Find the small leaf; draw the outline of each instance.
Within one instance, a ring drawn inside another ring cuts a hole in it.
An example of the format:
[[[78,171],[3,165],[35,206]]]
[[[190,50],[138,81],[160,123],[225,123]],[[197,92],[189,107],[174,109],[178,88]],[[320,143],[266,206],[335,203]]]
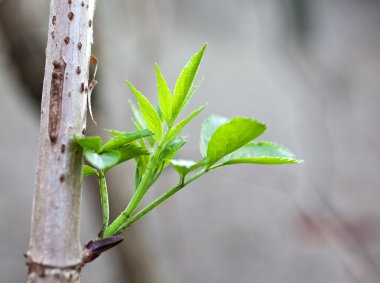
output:
[[[178,137],[174,139],[167,143],[163,150],[161,152],[158,160],[160,161],[158,162],[165,162],[165,166],[169,163],[172,158],[176,155],[179,150],[186,142],[186,140],[180,137]]]
[[[118,159],[118,164],[124,162],[133,158],[139,157],[143,155],[149,155],[149,152],[136,144],[130,143],[118,148],[117,151],[119,152],[120,156],[119,161]]]
[[[211,138],[208,144],[207,149],[207,155],[210,159],[211,165],[217,161],[221,158],[230,153],[240,148],[252,140],[256,138],[262,134],[266,129],[265,125],[255,120],[249,118],[241,117],[235,117],[230,121],[222,125],[216,129]]]
[[[199,66],[203,56],[205,50],[208,44],[205,44],[198,53],[195,54],[188,62],[183,69],[177,80],[174,90],[173,99],[173,104],[171,122],[175,122],[174,121],[181,111],[184,105],[184,102],[190,90],[197,72]]]
[[[83,165],[83,170],[82,174],[84,178],[85,177],[92,174],[99,176],[98,171],[95,169],[87,165]]]
[[[139,129],[143,129],[147,128],[146,122],[145,121],[141,113],[135,104],[130,100],[128,101],[134,117],[135,122],[139,127]]]
[[[135,190],[137,189],[141,181],[142,177],[145,172],[146,168],[146,166],[145,162],[143,158],[139,158],[137,162],[134,181],[134,186]]]
[[[155,64],[156,73],[157,81],[158,96],[159,106],[162,113],[163,117],[167,124],[171,124],[172,106],[173,100],[172,95],[168,86],[167,83],[162,75],[160,70],[157,64]]]
[[[110,168],[118,163],[120,158],[120,153],[117,151],[106,151],[99,154],[93,150],[87,149],[84,150],[84,155],[87,161],[99,170],[106,171]]]
[[[304,161],[294,159],[294,154],[288,149],[281,145],[270,142],[250,142],[241,148],[230,154],[225,157],[221,165],[235,164],[240,163],[270,164],[288,164],[301,163]]]
[[[155,109],[157,113],[159,118],[160,118],[161,124],[163,124],[164,120],[163,115],[162,113],[159,105],[155,106]]]
[[[151,136],[147,136],[146,139],[148,142],[149,146],[153,147],[155,144],[155,139]],[[135,121],[136,120],[132,119],[133,121],[133,125],[134,123],[135,130],[140,131],[142,131],[144,128],[140,126],[140,124]],[[140,139],[140,143],[143,143],[144,139]],[[144,142],[144,147],[146,148],[145,144]]]
[[[197,162],[191,160],[177,159],[172,159],[170,163],[172,165],[182,178],[183,178],[189,173],[205,165],[209,162],[208,158],[205,158]]]
[[[135,183],[135,189],[137,189],[142,177],[145,173],[146,171],[147,165],[149,162],[150,157],[147,155],[142,155],[137,158],[135,158],[136,164]],[[144,151],[148,152],[147,146],[144,139],[140,139],[139,143],[141,147]]]
[[[105,132],[109,132],[108,133],[113,135],[116,136],[122,135],[128,133],[124,131],[119,131],[111,129],[104,129]]]
[[[89,136],[79,137],[75,135],[74,136],[74,141],[84,149],[93,150],[97,152],[98,152],[102,144],[102,139],[98,136]]]
[[[188,92],[183,103],[181,110],[182,112],[182,110],[187,104],[192,97],[195,93],[201,84],[202,84],[203,80],[198,83],[197,84],[193,84],[191,88]]]
[[[118,132],[118,134],[114,137],[110,139],[105,143],[101,149],[101,151],[109,150],[112,149],[116,149],[126,144],[141,138],[153,135],[152,131],[146,130],[139,130],[141,131],[127,132]]]
[[[212,115],[207,119],[203,122],[200,137],[200,150],[203,157],[207,157],[207,147],[211,137],[217,128],[218,128],[223,124],[228,122],[229,120],[226,118],[220,116]]]
[[[183,128],[206,107],[204,106],[201,107],[195,110],[187,117],[183,120],[176,124],[170,131],[167,138],[169,140],[175,137],[180,134]]]
[[[130,82],[127,82],[132,92],[135,96],[138,101],[138,103],[140,107],[141,112],[148,127],[152,132],[156,134],[156,138],[157,140],[161,140],[163,133],[163,131],[160,117],[159,116],[155,109],[146,97],[143,95],[136,89],[133,86]]]

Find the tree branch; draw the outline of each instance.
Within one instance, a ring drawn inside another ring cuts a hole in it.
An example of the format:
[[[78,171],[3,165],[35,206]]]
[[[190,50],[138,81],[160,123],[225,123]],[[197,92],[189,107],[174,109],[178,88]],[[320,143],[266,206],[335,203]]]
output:
[[[27,259],[29,269],[27,282],[79,282],[79,275],[83,257],[83,252],[79,239],[80,204],[82,181],[81,173],[82,159],[82,153],[72,141],[73,134],[80,135],[85,131],[86,123],[89,59],[90,61],[93,27],[93,18],[95,7],[95,0],[51,0],[50,8],[49,27],[43,88],[41,111],[38,163],[33,206],[31,234]]]

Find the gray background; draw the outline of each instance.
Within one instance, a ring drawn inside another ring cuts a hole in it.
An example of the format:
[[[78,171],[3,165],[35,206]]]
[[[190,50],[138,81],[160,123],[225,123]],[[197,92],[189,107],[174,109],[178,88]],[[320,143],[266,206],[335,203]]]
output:
[[[190,141],[179,156],[192,159],[199,157],[198,143],[201,121],[211,114],[253,116],[267,123],[269,129],[262,139],[277,141],[292,149],[306,163],[294,166],[265,166],[243,165],[221,169],[192,184],[125,232],[125,242],[84,269],[82,282],[185,283],[196,282],[325,283],[356,282],[375,283],[380,281],[380,193],[378,172],[380,167],[380,78],[380,2],[367,0],[234,0],[176,0],[114,0],[98,1],[95,19],[95,43],[93,52],[99,59],[98,85],[94,94],[94,113],[98,128],[89,121],[90,133],[101,133],[102,128],[132,129],[128,99],[132,98],[124,79],[132,81],[144,94],[155,101],[154,61],[158,63],[172,88],[185,61],[205,42],[209,43],[198,77],[205,79],[189,106],[187,112],[209,101],[207,108],[186,130]],[[37,149],[39,110],[48,20],[48,0],[0,0],[0,174],[1,186],[0,209],[0,282],[24,282],[26,270],[22,255],[27,249]],[[84,243],[95,236],[101,223],[97,185],[94,180],[88,179],[83,192],[82,239]],[[111,173],[109,185],[113,218],[125,207],[131,192],[133,164],[129,164]],[[177,182],[176,174],[169,168],[147,197],[146,203]]]

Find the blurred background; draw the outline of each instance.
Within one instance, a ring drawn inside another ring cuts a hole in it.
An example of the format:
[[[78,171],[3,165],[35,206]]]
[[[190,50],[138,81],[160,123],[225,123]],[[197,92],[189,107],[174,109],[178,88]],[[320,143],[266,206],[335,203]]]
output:
[[[124,83],[127,79],[154,101],[156,96],[154,62],[158,62],[171,88],[184,64],[205,42],[209,44],[197,78],[205,80],[187,108],[187,112],[207,102],[209,106],[185,131],[190,140],[180,153],[180,157],[194,159],[199,157],[198,143],[201,121],[211,114],[252,116],[267,123],[269,129],[262,139],[277,141],[292,149],[305,163],[300,165],[274,166],[237,165],[213,172],[186,188],[124,233],[125,242],[84,269],[82,282],[181,283],[252,283],[320,283],[380,283],[380,122],[380,1],[372,0],[175,0],[98,0],[95,18],[95,42],[92,53],[99,59],[98,85],[93,96],[93,109],[98,128],[88,120],[90,134],[102,134],[102,128],[132,130],[128,101],[132,96]],[[26,271],[22,254],[27,250],[38,140],[40,103],[48,22],[49,0],[0,0],[0,174],[1,186],[0,209],[0,282],[24,282]],[[82,244],[95,237],[101,226],[97,181],[89,178],[83,191],[82,226]],[[132,189],[133,163],[110,173],[109,182],[112,216],[116,216],[126,205]],[[146,203],[177,182],[176,172],[169,168],[147,197]]]

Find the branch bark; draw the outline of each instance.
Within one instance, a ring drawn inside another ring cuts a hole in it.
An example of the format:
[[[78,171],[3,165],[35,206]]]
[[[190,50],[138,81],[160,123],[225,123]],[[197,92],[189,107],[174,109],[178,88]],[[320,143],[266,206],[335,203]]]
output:
[[[31,232],[29,249],[26,255],[29,268],[27,283],[44,282],[65,282],[70,283],[79,282],[80,270],[83,264],[83,250],[80,244],[79,235],[80,204],[82,183],[81,168],[83,161],[82,154],[71,140],[74,134],[81,135],[85,130],[86,125],[87,99],[89,70],[93,29],[93,18],[96,0],[51,0],[50,7],[49,27],[43,88],[41,111],[38,163],[33,205]]]

